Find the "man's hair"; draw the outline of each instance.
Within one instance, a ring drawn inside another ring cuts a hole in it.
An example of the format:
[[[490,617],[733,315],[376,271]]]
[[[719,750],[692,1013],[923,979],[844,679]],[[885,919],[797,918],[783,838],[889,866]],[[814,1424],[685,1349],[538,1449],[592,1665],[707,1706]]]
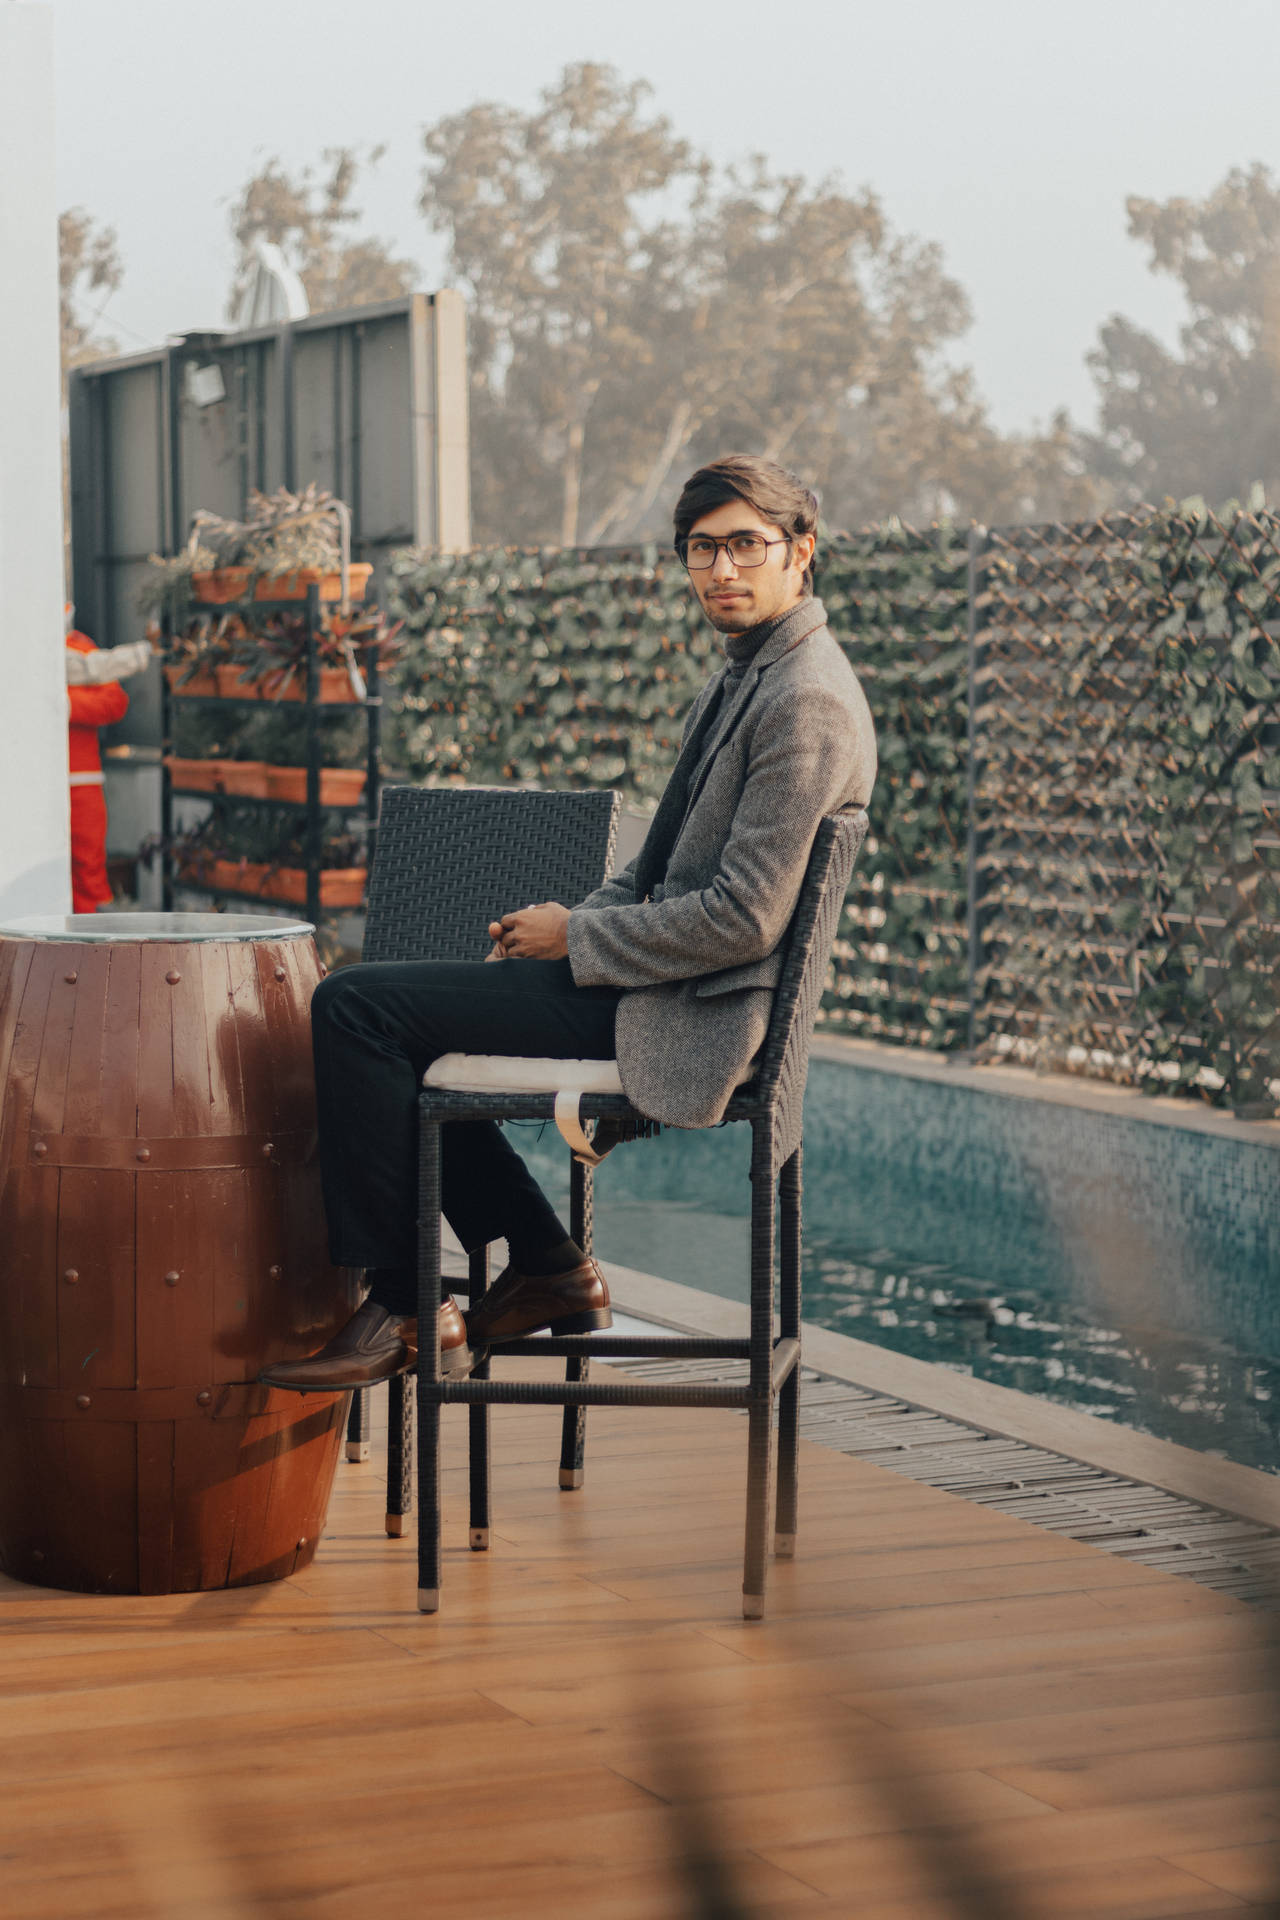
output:
[[[699,518],[734,499],[740,499],[791,538],[816,532],[819,515],[818,498],[795,474],[762,457],[748,454],[728,454],[697,470],[685,484],[674,511],[674,539],[677,551]],[[807,592],[813,590],[814,572],[812,563],[806,570],[803,583]]]

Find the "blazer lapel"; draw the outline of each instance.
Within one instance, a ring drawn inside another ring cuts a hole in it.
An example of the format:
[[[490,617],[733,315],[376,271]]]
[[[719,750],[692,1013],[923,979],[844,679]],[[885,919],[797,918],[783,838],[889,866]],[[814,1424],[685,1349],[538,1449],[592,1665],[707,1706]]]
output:
[[[683,812],[685,818],[701,792],[716,756],[731,736],[747,706],[759,678],[759,665],[754,660],[748,666],[731,697],[724,702],[700,757],[701,763],[697,776],[691,785]]]

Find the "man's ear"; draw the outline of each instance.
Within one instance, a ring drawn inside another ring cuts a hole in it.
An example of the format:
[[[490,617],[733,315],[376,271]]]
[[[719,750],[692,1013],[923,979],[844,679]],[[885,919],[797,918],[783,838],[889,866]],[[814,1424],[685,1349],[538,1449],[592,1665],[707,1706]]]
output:
[[[801,572],[807,569],[813,559],[816,548],[816,535],[809,533],[793,537],[793,559]]]

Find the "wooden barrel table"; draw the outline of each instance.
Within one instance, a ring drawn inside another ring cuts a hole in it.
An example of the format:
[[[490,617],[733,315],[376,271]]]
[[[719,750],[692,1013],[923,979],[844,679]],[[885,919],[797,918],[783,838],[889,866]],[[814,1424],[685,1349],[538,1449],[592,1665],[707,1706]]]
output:
[[[356,1277],[329,1265],[316,1157],[309,1001],[321,971],[309,925],[229,914],[95,914],[0,923],[0,1569],[24,1581],[91,1592],[166,1593],[281,1579],[311,1561],[322,1528],[342,1434],[346,1395],[289,1394],[256,1384],[265,1364],[315,1350],[352,1312]]]

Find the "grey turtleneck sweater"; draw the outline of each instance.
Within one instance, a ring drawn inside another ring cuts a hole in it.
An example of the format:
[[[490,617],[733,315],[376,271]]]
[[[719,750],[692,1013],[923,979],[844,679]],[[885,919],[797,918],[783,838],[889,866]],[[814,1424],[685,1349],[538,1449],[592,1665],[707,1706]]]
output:
[[[742,632],[725,634],[722,639],[722,649],[726,658],[722,677],[716,696],[710,700],[699,722],[699,734],[703,749],[689,771],[688,788],[691,792],[696,786],[706,760],[706,749],[717,718],[725,703],[732,699],[748,665],[767,642],[790,623],[797,623],[800,616],[808,616],[814,605],[813,595],[805,595],[801,600],[781,613]],[[826,618],[820,605],[817,610],[820,618]]]

